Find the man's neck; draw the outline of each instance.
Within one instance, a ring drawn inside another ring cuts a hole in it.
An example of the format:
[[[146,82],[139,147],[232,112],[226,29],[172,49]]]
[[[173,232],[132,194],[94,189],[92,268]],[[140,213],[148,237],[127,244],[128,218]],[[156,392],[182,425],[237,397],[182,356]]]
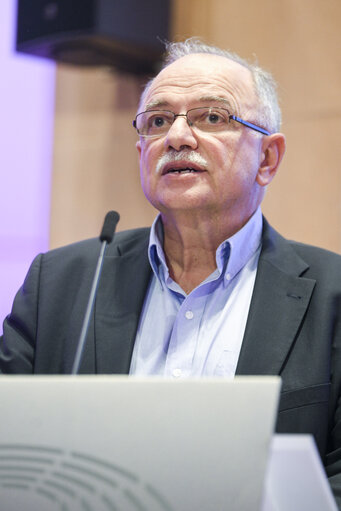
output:
[[[178,283],[187,294],[190,292],[208,277],[216,268],[216,250],[223,241],[229,238],[239,230],[246,223],[247,219],[243,222],[226,222],[226,218],[223,223],[213,216],[200,219],[191,217],[186,215],[179,222],[162,215],[162,219],[164,232],[164,240],[163,247],[170,276],[174,281]]]

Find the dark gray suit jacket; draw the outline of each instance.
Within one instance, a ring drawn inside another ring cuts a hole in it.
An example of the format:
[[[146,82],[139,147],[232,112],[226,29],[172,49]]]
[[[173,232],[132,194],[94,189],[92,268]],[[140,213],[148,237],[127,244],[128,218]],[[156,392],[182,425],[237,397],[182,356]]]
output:
[[[238,375],[281,375],[283,383],[277,425],[277,432],[310,433],[314,435],[333,488],[341,507],[341,406],[339,402],[341,377],[341,257],[318,248],[286,241],[264,221],[263,245],[249,314],[237,369]],[[23,286],[16,296],[12,312],[5,320],[3,338],[0,338],[0,373],[41,373],[45,374],[70,373],[99,250],[99,241],[89,240],[40,255],[34,261]],[[140,313],[151,273],[147,255],[149,228],[118,233],[107,251],[80,373],[128,373]]]

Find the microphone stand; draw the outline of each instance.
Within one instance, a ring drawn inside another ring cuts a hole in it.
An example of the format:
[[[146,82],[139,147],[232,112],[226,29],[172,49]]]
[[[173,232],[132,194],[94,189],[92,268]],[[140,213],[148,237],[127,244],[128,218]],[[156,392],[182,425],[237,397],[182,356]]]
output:
[[[78,374],[79,369],[84,350],[91,314],[96,296],[97,290],[102,268],[105,250],[108,244],[112,241],[119,218],[119,214],[114,211],[110,211],[106,215],[100,237],[101,245],[100,253],[98,259],[95,274],[93,280],[85,315],[83,321],[81,332],[78,342],[76,353],[71,372],[72,376]]]

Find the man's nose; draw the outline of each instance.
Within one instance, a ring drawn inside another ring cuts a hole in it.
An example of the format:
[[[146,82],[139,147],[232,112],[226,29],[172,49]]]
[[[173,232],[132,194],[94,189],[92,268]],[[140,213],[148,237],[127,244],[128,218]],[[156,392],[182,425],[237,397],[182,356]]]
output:
[[[198,144],[194,131],[188,123],[187,118],[185,114],[178,114],[175,119],[169,130],[165,139],[165,145],[178,151],[185,147],[189,147],[192,149],[196,149]]]

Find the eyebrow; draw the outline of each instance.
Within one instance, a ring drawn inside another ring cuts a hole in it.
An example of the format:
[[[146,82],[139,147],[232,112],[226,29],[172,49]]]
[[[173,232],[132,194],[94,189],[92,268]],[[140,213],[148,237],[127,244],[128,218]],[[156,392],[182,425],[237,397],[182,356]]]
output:
[[[231,102],[226,98],[222,96],[219,96],[211,95],[209,96],[202,96],[199,100],[199,101],[206,102],[211,102],[220,103],[226,106],[231,107]]]
[[[144,106],[146,110],[151,110],[157,108],[170,106],[169,102],[165,101],[156,101],[158,100],[150,102]]]
[[[205,96],[201,96],[197,101],[198,102],[213,103],[211,102],[219,103],[230,109],[232,108],[231,102],[228,99],[221,96],[209,95]],[[167,101],[160,100],[156,100],[148,103],[145,107],[146,110],[151,110],[156,108],[169,107],[170,107],[170,103]]]

